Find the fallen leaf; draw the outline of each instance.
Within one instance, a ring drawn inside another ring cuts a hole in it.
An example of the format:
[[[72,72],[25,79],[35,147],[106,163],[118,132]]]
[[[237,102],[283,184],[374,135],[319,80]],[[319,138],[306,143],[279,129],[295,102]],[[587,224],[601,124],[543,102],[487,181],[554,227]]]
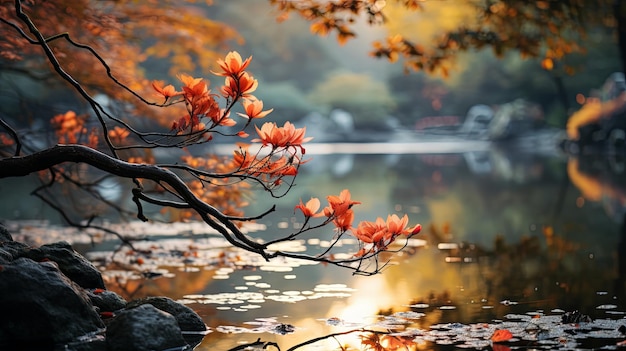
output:
[[[491,337],[491,341],[494,342],[502,342],[510,340],[513,336],[511,332],[505,329],[497,329]]]

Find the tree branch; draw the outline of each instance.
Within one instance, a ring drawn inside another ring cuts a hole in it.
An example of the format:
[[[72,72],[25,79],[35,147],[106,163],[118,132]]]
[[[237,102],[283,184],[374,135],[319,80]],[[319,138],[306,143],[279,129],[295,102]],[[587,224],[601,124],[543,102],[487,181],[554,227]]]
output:
[[[203,217],[207,223],[227,238],[234,236],[239,240],[234,242],[237,246],[260,254],[265,258],[264,246],[247,238],[229,218],[218,210],[196,197],[180,178],[174,172],[156,165],[129,163],[115,158],[101,152],[82,145],[57,145],[30,155],[7,158],[0,160],[0,178],[15,177],[20,177],[52,167],[65,162],[85,163],[119,177],[147,179],[152,181],[165,183],[173,189],[186,203]]]

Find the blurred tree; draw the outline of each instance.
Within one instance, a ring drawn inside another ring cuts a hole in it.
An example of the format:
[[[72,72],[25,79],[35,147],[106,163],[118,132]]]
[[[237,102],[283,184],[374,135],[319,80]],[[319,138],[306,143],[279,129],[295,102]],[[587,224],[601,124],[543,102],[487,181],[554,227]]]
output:
[[[385,118],[391,111],[395,103],[385,82],[374,81],[369,75],[353,73],[333,73],[328,76],[326,80],[318,84],[310,94],[311,100],[315,103],[330,109],[341,109],[346,111],[353,115],[354,119],[354,125],[356,129],[379,129],[384,126]]]
[[[417,0],[340,0],[332,1],[310,0],[295,1],[281,0],[269,0],[281,13],[280,20],[293,11],[311,22],[311,31],[322,36],[335,31],[338,42],[344,42],[357,35],[353,28],[358,19],[365,16],[370,24],[384,24],[393,30],[385,41],[374,41],[372,55],[386,58],[393,62],[403,57],[406,70],[422,70],[447,75],[457,52],[491,47],[498,56],[510,50],[518,51],[523,57],[541,57],[543,69],[550,70],[560,67],[557,63],[567,55],[577,52],[584,52],[585,48],[579,45],[579,40],[596,28],[605,28],[623,34],[626,20],[626,6],[622,1],[602,0],[597,1],[581,0],[552,1],[548,0],[490,0],[454,2],[454,6],[444,3],[448,10],[458,14],[458,8],[471,8],[475,16],[474,20],[460,20],[455,28],[449,29],[445,34],[435,38],[433,43],[416,43],[415,35],[421,31],[423,22],[416,16],[421,10],[427,14],[431,6],[441,5]],[[573,67],[563,66],[565,72],[571,72]],[[624,53],[623,39],[620,35],[620,47]],[[416,14],[412,17],[408,12]]]
[[[229,1],[217,1],[211,8],[210,17],[224,21],[236,29],[246,40],[244,45],[232,45],[239,51],[251,50],[254,54],[254,61],[251,68],[260,67],[258,77],[267,86],[275,82],[280,83],[287,81],[295,87],[305,91],[311,89],[321,77],[319,73],[330,70],[335,69],[339,63],[333,58],[329,49],[323,45],[323,40],[310,34],[307,21],[301,19],[285,22],[280,25],[272,25],[275,21],[275,12],[266,0],[246,0],[245,2]]]
[[[113,1],[93,1],[85,0],[71,1],[59,0],[41,2],[23,1],[23,5],[34,23],[45,23],[40,29],[64,70],[82,83],[86,91],[92,94],[104,94],[114,101],[131,103],[132,108],[125,113],[148,114],[158,117],[154,110],[136,98],[133,92],[150,95],[150,85],[146,79],[143,63],[150,59],[152,64],[165,68],[153,78],[165,79],[168,73],[188,72],[198,69],[206,73],[216,67],[214,63],[221,55],[219,51],[225,49],[225,43],[242,39],[229,25],[208,18],[193,0],[177,1],[165,0],[133,1],[129,0]],[[52,91],[50,84],[65,90],[69,86],[49,71],[50,63],[39,55],[41,48],[23,36],[15,35],[16,31],[28,32],[26,26],[16,18],[14,0],[1,0],[0,5],[0,72],[8,82],[15,80],[16,75],[30,77],[37,81],[46,80],[45,90]],[[102,53],[101,59],[109,65],[105,67],[92,52]],[[4,88],[4,94],[18,94],[14,89]],[[123,83],[128,89],[119,89],[116,81]]]

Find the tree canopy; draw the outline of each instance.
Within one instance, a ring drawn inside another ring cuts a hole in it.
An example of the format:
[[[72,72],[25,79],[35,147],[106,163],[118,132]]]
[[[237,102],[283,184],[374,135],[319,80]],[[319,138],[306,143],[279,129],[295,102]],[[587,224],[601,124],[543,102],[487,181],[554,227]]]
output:
[[[585,51],[577,42],[591,31],[601,27],[612,30],[619,29],[626,16],[626,11],[613,7],[613,1],[604,0],[600,1],[575,0],[559,1],[490,0],[454,2],[451,7],[449,3],[437,4],[415,0],[343,0],[331,1],[309,0],[298,1],[269,0],[281,13],[279,19],[284,20],[292,12],[311,22],[311,31],[319,36],[334,33],[341,44],[359,35],[353,27],[364,16],[369,24],[385,26],[390,30],[386,39],[373,41],[371,55],[395,62],[401,59],[407,71],[423,71],[448,75],[456,53],[489,47],[499,56],[514,49],[524,57],[541,58],[544,69],[551,70],[567,55]],[[419,35],[431,7],[448,6],[446,14],[461,9],[471,14],[458,18],[459,22],[448,25],[446,31],[426,42]],[[573,68],[565,65],[564,70],[571,73]]]

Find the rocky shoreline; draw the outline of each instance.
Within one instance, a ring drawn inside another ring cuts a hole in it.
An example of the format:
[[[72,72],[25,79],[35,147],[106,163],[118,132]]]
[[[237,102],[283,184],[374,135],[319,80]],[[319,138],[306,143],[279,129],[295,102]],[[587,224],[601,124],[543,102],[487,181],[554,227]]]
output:
[[[34,248],[14,240],[6,228],[0,224],[0,315],[3,320],[0,324],[0,350],[54,350],[97,351],[190,350],[199,343],[207,332],[207,327],[198,314],[188,307],[166,297],[152,297],[131,301],[127,301],[114,292],[106,290],[101,274],[95,266],[74,250],[69,243],[62,241]]]

